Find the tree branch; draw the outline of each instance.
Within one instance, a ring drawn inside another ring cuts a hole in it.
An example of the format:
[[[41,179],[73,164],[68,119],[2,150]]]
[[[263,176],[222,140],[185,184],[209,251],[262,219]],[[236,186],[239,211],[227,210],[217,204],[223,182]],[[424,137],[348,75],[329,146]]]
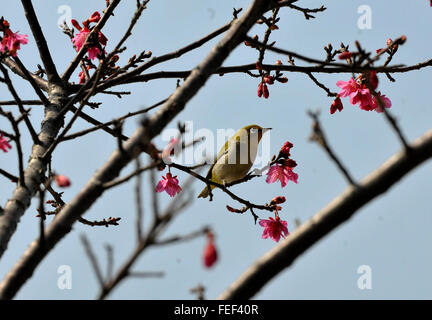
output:
[[[21,0],[27,20],[31,29],[37,45],[41,59],[43,63],[48,79],[49,83],[60,83],[60,78],[57,72],[55,65],[53,61],[45,38],[38,20],[32,4],[31,0]]]
[[[220,295],[218,299],[248,299],[252,297],[269,281],[284,269],[290,266],[294,261],[298,257],[314,244],[338,226],[347,220],[360,208],[388,190],[413,169],[432,157],[432,129],[411,144],[410,152],[403,150],[390,158],[377,169],[362,180],[358,187],[354,188],[350,186],[340,195],[308,221],[301,226],[277,246],[258,260],[247,270],[224,292]]]

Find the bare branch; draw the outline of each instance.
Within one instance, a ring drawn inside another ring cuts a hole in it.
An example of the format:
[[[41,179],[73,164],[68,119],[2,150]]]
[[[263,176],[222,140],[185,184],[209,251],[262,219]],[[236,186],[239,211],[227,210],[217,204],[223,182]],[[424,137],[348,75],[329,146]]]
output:
[[[104,286],[104,281],[100,267],[97,259],[87,238],[83,233],[80,238],[83,245],[85,249],[85,251],[90,261],[94,271],[97,279],[101,288]]]
[[[31,0],[21,0],[28,23],[31,29],[37,45],[41,59],[43,63],[49,82],[56,83],[60,83],[60,78],[58,74],[49,49],[45,38],[33,7]]]
[[[348,171],[336,155],[330,146],[324,133],[321,127],[319,120],[319,111],[315,112],[309,111],[308,114],[313,120],[312,131],[310,138],[310,140],[318,143],[326,152],[329,156],[335,163],[346,179],[348,183],[354,186],[356,185],[355,181],[351,176]]]

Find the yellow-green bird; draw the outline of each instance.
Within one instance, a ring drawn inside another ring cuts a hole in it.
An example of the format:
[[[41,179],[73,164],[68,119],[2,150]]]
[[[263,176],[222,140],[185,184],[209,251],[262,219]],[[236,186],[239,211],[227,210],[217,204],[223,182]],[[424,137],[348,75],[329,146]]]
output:
[[[263,128],[254,124],[239,129],[233,136],[228,139],[217,155],[207,174],[206,178],[214,182],[221,184],[228,184],[234,181],[244,178],[247,174],[252,166],[257,154],[259,143],[264,133],[272,128]],[[205,198],[210,195],[207,185],[198,196],[198,198]],[[211,190],[215,188],[215,186],[210,186]]]

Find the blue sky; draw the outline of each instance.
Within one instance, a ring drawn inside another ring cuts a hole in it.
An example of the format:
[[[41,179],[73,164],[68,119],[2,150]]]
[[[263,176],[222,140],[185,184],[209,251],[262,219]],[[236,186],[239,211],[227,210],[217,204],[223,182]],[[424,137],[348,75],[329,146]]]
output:
[[[330,116],[328,110],[332,100],[304,74],[286,73],[289,83],[271,85],[269,100],[256,97],[258,81],[244,74],[213,76],[168,127],[175,128],[178,121],[193,121],[194,131],[203,128],[213,131],[228,128],[237,129],[252,123],[271,128],[271,152],[275,154],[286,140],[293,142],[292,158],[298,162],[299,183],[281,189],[279,184],[267,185],[263,178],[231,188],[234,192],[257,203],[265,203],[278,194],[287,198],[281,214],[291,231],[295,230],[294,219],[307,220],[345,189],[345,180],[321,149],[308,141],[311,121],[306,114],[307,109],[322,109],[322,125],[335,151],[356,179],[362,178],[400,149],[397,139],[382,115],[361,110],[344,100],[344,111]],[[432,222],[429,192],[431,185],[432,163],[425,163],[387,193],[364,207],[350,220],[336,229],[298,259],[257,294],[255,299],[432,299],[431,280],[432,255],[427,244],[432,240],[430,229]],[[207,298],[215,298],[251,264],[276,245],[273,241],[261,239],[262,228],[254,224],[251,216],[228,213],[224,206],[237,204],[220,191],[215,191],[215,199],[212,203],[202,199],[195,200],[168,229],[164,235],[185,234],[209,224],[215,232],[220,259],[213,269],[205,270],[200,261],[205,239],[148,250],[133,268],[137,271],[158,270],[167,273],[163,279],[132,279],[124,281],[109,297],[115,299],[194,299],[189,289],[200,283],[205,286]],[[301,13],[286,9],[281,11],[281,20],[271,38],[280,47],[319,59],[325,58],[324,46],[331,42],[335,48],[342,42],[353,48],[356,39],[369,51],[385,46],[386,39],[406,35],[409,40],[399,50],[392,63],[411,65],[428,59],[432,50],[427,31],[432,15],[432,9],[425,0],[407,3],[400,1],[339,1],[324,3],[329,9],[307,22]],[[94,228],[76,224],[70,234],[53,250],[18,294],[18,299],[93,299],[98,291],[98,285],[78,236],[83,233],[89,238],[101,262],[105,266],[104,244],[109,243],[114,247],[116,269],[133,251],[135,214],[133,183],[110,190],[84,216],[90,220],[116,216],[122,217],[120,227]],[[247,7],[249,1],[224,1],[224,5],[211,0],[151,1],[127,44],[128,48],[119,63],[125,63],[130,56],[143,50],[151,50],[155,56],[180,48],[223,25],[231,19],[232,7]],[[394,84],[381,75],[379,89],[393,101],[392,111],[407,137],[413,139],[430,129],[432,116],[429,92],[430,68],[398,75]],[[65,191],[64,200],[71,200],[116,147],[116,141],[102,131],[83,138],[60,144],[53,161],[53,169],[71,177],[73,186]],[[62,71],[75,54],[69,40],[57,27],[60,5],[70,6],[73,18],[81,21],[104,7],[105,1],[39,1],[33,1],[57,68]],[[165,99],[176,87],[176,79],[167,79],[121,87],[134,93],[121,99],[110,96],[97,97],[96,101],[103,102],[103,108],[85,111],[103,122]],[[4,276],[39,233],[34,200],[32,207],[25,214],[0,263],[0,277]],[[20,50],[20,58],[32,72],[40,60],[20,3],[14,0],[2,13],[14,29],[29,35],[29,43]],[[109,40],[108,49],[120,38],[134,11],[135,1],[123,1],[103,31]],[[149,71],[190,70],[204,58],[217,39],[195,51]],[[225,62],[225,66],[256,62],[257,52],[240,45]],[[372,290],[357,289],[357,267],[368,264],[372,271]],[[57,287],[58,269],[62,264],[72,267],[72,290],[61,290]],[[362,30],[357,27],[358,9],[362,5],[369,5],[372,11],[372,29]],[[337,80],[349,80],[350,74],[330,75],[317,74],[317,78],[335,92]],[[0,156],[0,167],[16,173],[16,154],[14,150]],[[14,187],[3,177],[0,181],[0,203],[5,204]],[[14,77],[22,99],[32,99],[36,97],[30,86]],[[151,187],[146,176],[144,182],[145,219],[150,216],[149,191]],[[43,109],[35,105],[30,117],[38,130]],[[130,134],[139,126],[136,119],[125,123],[125,133]],[[286,63],[287,58],[268,52],[264,62],[273,63],[279,58]],[[309,7],[321,6],[320,1],[299,1],[298,5]],[[26,160],[32,145],[28,135],[23,144]],[[88,127],[88,123],[78,120],[72,132]],[[11,99],[3,85],[0,89],[1,100]],[[264,26],[256,26],[249,33],[263,35]],[[168,194],[159,194],[161,206],[170,201]],[[203,186],[197,181],[194,186],[196,195]],[[188,178],[182,173],[178,173],[181,184]],[[166,143],[160,139],[155,139],[160,147]],[[0,127],[8,126],[4,120],[0,120]],[[122,174],[133,170],[131,165]],[[78,81],[77,72],[71,78]]]

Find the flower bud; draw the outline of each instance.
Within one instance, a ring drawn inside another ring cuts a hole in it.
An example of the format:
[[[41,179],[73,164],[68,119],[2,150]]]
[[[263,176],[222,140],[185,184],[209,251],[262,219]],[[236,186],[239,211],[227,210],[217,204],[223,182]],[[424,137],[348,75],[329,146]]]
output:
[[[338,57],[340,60],[349,59],[352,57],[352,52],[346,51],[341,53],[338,56]]]
[[[77,20],[73,19],[71,19],[71,22],[74,27],[78,30],[81,30],[82,28]]]
[[[270,204],[280,204],[285,202],[286,200],[287,199],[283,196],[276,196],[278,197],[274,197],[271,201]]]
[[[286,159],[284,163],[284,167],[285,166],[289,168],[295,168],[297,165],[296,161],[291,159]]]
[[[72,184],[71,183],[69,179],[69,178],[63,175],[56,175],[54,178],[56,182],[56,184],[60,187],[65,188],[63,187],[68,187]]]
[[[268,99],[269,95],[269,92],[266,84],[263,84],[263,95],[265,99]]]

